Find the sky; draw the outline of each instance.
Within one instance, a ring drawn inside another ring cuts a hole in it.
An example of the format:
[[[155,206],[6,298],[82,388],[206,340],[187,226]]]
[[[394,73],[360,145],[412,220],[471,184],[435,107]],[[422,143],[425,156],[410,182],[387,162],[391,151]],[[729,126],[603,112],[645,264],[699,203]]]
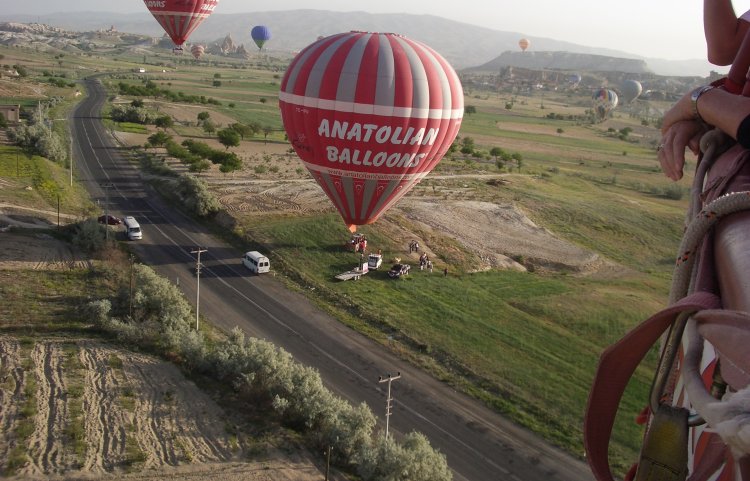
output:
[[[609,48],[650,58],[659,58],[671,60],[704,59],[706,54],[702,23],[702,0],[578,0],[571,2],[560,0],[463,0],[459,1],[439,0],[378,0],[367,2],[352,0],[275,0],[271,2],[260,2],[253,0],[220,0],[215,12],[225,14],[312,8],[321,10],[344,11],[363,11],[371,13],[395,13],[428,14],[502,31],[517,32],[533,41],[533,37],[543,37],[595,47]],[[0,0],[0,10],[4,15],[23,14],[46,14],[61,11],[109,11],[117,13],[133,13],[145,11],[143,0],[74,0],[63,2],[59,0]],[[734,8],[738,15],[750,9],[750,0],[734,0]]]

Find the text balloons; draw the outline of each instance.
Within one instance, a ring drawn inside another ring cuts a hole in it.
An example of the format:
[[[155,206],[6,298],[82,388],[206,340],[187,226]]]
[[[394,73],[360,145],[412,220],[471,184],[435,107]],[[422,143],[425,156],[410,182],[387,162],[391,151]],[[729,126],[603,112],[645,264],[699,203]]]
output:
[[[290,142],[304,164],[329,197],[352,232],[360,225],[373,223],[431,171],[451,146],[459,130],[464,110],[463,90],[456,73],[444,58],[427,46],[397,34],[383,33],[350,32],[330,36],[314,42],[294,58],[282,79],[279,100],[283,123]]]
[[[200,23],[212,13],[219,1],[220,0],[144,0],[146,6],[175,44],[177,47],[181,47],[190,35]]]

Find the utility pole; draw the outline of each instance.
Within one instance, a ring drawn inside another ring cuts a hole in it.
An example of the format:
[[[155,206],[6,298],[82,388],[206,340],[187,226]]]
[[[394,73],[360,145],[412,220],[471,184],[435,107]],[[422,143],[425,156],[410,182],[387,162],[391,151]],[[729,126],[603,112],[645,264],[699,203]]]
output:
[[[203,249],[198,247],[194,250],[190,252],[193,254],[197,254],[196,269],[197,282],[196,299],[196,331],[200,330],[199,329],[199,310],[200,288],[200,276],[202,265],[200,260],[202,252],[207,252],[207,249]]]
[[[130,260],[130,281],[129,312],[129,316],[132,321],[133,299],[134,277],[134,262],[135,258],[133,254],[130,254],[129,258]]]
[[[388,440],[389,430],[389,419],[392,413],[392,403],[393,399],[391,395],[391,382],[401,378],[400,372],[398,372],[396,376],[392,376],[389,372],[386,378],[380,376],[378,382],[381,383],[387,382],[388,384],[387,392],[386,413],[386,424],[385,439]]]
[[[330,464],[330,460],[332,448],[333,447],[329,445],[327,448],[327,454],[325,476],[325,481],[329,481]]]

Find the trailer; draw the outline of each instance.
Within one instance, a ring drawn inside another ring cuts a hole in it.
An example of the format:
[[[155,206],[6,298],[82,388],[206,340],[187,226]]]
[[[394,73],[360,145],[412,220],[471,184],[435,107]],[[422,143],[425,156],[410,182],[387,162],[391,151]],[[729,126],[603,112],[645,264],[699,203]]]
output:
[[[370,271],[369,270],[367,262],[365,262],[360,265],[349,271],[336,275],[335,278],[344,281],[353,279],[354,280],[359,280],[360,277]]]

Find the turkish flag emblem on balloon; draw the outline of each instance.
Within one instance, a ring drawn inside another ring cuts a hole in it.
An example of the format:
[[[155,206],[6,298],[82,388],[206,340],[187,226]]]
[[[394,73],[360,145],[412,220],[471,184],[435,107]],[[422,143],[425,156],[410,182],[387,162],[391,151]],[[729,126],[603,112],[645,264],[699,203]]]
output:
[[[183,45],[189,36],[198,25],[213,12],[219,0],[144,0],[145,4],[149,10],[173,41],[177,47]]]
[[[306,167],[336,207],[350,230],[354,232],[357,226],[373,223],[431,171],[449,149],[459,130],[464,110],[462,86],[454,70],[445,59],[429,47],[400,35],[389,33],[349,32],[318,39],[294,57],[282,80],[279,101],[283,123],[290,142]]]

